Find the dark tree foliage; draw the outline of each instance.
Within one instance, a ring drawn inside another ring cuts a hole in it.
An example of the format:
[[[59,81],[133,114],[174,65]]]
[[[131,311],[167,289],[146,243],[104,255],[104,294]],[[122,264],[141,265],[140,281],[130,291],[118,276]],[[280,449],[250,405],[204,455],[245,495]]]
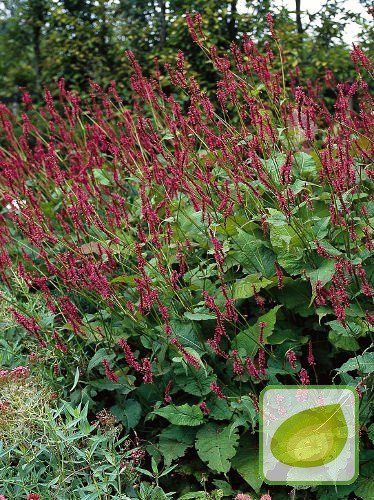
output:
[[[199,11],[203,17],[203,26],[210,42],[220,49],[232,41],[239,40],[245,32],[261,43],[268,31],[265,18],[267,12],[272,11],[276,20],[276,29],[288,48],[288,58],[293,60],[293,67],[301,66],[307,78],[323,77],[325,68],[330,67],[340,80],[349,79],[353,69],[342,62],[347,60],[348,48],[342,38],[345,25],[353,19],[361,26],[359,40],[364,49],[373,51],[373,28],[368,20],[352,14],[346,7],[347,3],[342,0],[328,1],[318,12],[308,13],[308,3],[302,0],[295,0],[295,10],[289,11],[270,0],[247,2],[246,8],[236,0],[175,0],[171,1],[161,0],[7,0],[1,3],[0,14],[0,98],[13,103],[19,99],[19,87],[26,87],[38,99],[45,87],[64,75],[68,87],[88,91],[89,80],[94,80],[105,87],[112,80],[116,80],[123,93],[130,73],[125,51],[132,50],[147,73],[153,71],[156,58],[162,68],[163,64],[173,59],[178,50],[184,51],[189,71],[198,75],[202,87],[212,91],[213,71],[205,57],[189,36],[186,26],[185,13]],[[370,11],[370,3],[363,0],[362,5]]]

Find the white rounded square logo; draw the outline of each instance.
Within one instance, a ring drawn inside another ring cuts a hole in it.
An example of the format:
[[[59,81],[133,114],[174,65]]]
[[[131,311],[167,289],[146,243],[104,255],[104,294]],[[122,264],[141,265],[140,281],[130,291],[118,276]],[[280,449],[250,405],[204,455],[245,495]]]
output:
[[[354,388],[343,386],[268,386],[262,392],[260,398],[261,415],[260,424],[260,473],[266,483],[273,484],[305,485],[316,484],[351,484],[358,476],[358,398]]]

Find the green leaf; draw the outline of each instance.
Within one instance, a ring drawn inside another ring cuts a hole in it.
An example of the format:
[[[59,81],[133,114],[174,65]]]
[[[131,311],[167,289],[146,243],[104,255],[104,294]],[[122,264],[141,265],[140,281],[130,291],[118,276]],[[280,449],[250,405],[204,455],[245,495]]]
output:
[[[168,497],[160,486],[157,486],[153,488],[151,494],[149,498],[151,500],[168,500]]]
[[[162,431],[159,438],[159,450],[164,457],[165,467],[167,467],[176,459],[183,456],[187,448],[193,445],[196,432],[193,428],[189,427],[175,426],[171,425]]]
[[[372,424],[371,424],[368,430],[368,436],[373,444],[374,444],[374,423]]]
[[[190,312],[188,311],[184,313],[184,316],[188,319],[195,321],[209,320],[216,319],[216,317],[215,315],[208,312]]]
[[[241,438],[239,447],[237,453],[232,461],[232,466],[242,477],[246,482],[249,485],[253,488],[256,493],[259,493],[262,484],[262,480],[259,474],[259,453],[258,449],[254,447],[251,436],[247,433]]]
[[[355,337],[361,335],[361,329],[359,325],[353,322],[347,322],[347,327],[344,327],[339,321],[335,320],[327,323],[331,328],[328,337],[330,342],[336,347],[345,350],[349,350],[354,351],[359,349],[359,345]]]
[[[200,366],[204,367],[203,362],[199,353],[194,349],[190,347],[185,347],[185,351],[192,355],[195,358],[199,361],[200,365]],[[177,362],[179,363],[183,361],[185,365],[185,370],[187,375],[187,363],[184,362],[183,359],[184,360],[183,356],[179,351],[178,354],[174,357],[172,359]]]
[[[272,247],[277,257],[276,257],[280,265],[288,272],[293,275],[299,273],[302,268],[302,260],[300,260],[304,250],[304,245],[302,241],[291,225],[288,224],[287,221],[281,219],[282,213],[272,209],[273,210],[269,210],[272,215],[267,219],[270,229],[270,239]]]
[[[102,348],[101,347],[94,355],[89,362],[87,367],[87,371],[89,372],[95,367],[99,365],[104,358],[108,359],[109,360],[114,359],[115,355],[108,355],[106,349]]]
[[[133,399],[128,399],[124,401],[123,406],[116,405],[111,408],[112,413],[126,426],[127,430],[129,430],[136,427],[140,420],[142,412],[142,408],[139,402]]]
[[[200,425],[203,421],[203,415],[201,409],[196,405],[182,404],[184,405],[177,406],[170,404],[171,405],[159,409],[152,412],[166,419],[171,423],[176,425],[195,426]]]
[[[227,481],[223,481],[217,479],[213,481],[214,486],[219,489],[222,490],[224,497],[227,497],[234,498],[235,494],[235,492]]]
[[[106,176],[104,171],[101,169],[95,168],[97,169],[93,169],[93,174],[95,179],[98,183],[102,185],[109,186],[111,183],[107,176]]]
[[[291,329],[276,329],[272,335],[268,337],[267,342],[272,345],[281,344],[286,341],[290,341],[299,343],[303,344],[308,341],[308,336],[300,336],[301,329],[296,327]]]
[[[219,399],[215,396],[207,399],[207,405],[210,411],[210,417],[216,420],[228,420],[232,418],[233,411],[225,400]]]
[[[118,276],[110,280],[110,284],[124,283],[132,287],[136,286],[135,285],[135,283],[134,278],[137,276],[120,275],[122,276]]]
[[[170,133],[166,133],[162,138],[161,140],[172,140],[174,139],[174,135]]]
[[[252,399],[248,396],[242,396],[240,402],[231,402],[231,407],[240,413],[243,417],[245,421],[251,424],[252,428],[256,426],[258,419],[258,413],[254,406]]]
[[[298,279],[295,280],[286,276],[284,279],[284,287],[281,289],[274,289],[273,293],[277,300],[287,308],[293,312],[298,314],[301,316],[306,317],[314,314],[314,308],[309,305],[312,297],[312,289],[309,282]]]
[[[300,250],[300,252],[297,252],[297,257],[291,253],[287,255],[279,256],[278,261],[281,267],[285,269],[291,276],[294,276],[302,274],[304,269],[305,265],[303,257],[303,250]]]
[[[198,431],[195,444],[199,457],[208,464],[209,468],[217,472],[229,472],[231,465],[230,460],[235,454],[239,439],[237,429],[232,432],[230,437],[230,427],[220,427],[214,423],[207,424]]]
[[[360,465],[360,476],[357,481],[354,491],[359,498],[363,500],[372,500],[373,496],[372,492],[374,491],[374,454],[373,450],[362,450],[361,457],[364,461]]]
[[[210,385],[212,383],[216,380],[216,377],[211,375],[207,375],[205,371],[201,369],[197,370],[193,368],[190,368],[188,378],[184,374],[176,377],[176,383],[186,392],[193,395],[198,396],[203,396],[211,392]]]
[[[270,228],[270,240],[273,248],[276,254],[280,256],[287,254],[291,252],[295,253],[296,250],[304,247],[303,243],[297,234],[291,226],[284,221],[282,225],[280,225],[278,220],[276,224],[272,223],[272,220],[269,218],[268,220]]]
[[[316,165],[313,157],[308,154],[304,152],[297,152],[294,156],[294,164],[293,171],[297,177],[304,179],[313,179],[316,173]]]
[[[178,500],[206,500],[207,496],[206,492],[204,491],[194,491],[196,492],[191,492],[184,494],[178,498],[180,499]]]
[[[176,226],[175,238],[179,239],[187,237],[192,241],[196,241],[203,245],[206,245],[208,240],[206,233],[204,224],[202,220],[202,211],[196,212],[192,206],[183,207],[179,204],[176,208],[178,211],[178,222],[180,229]]]
[[[284,163],[286,159],[286,155],[282,153],[276,152],[270,156],[270,157],[265,160],[261,160],[266,171],[270,174],[272,178],[275,182],[279,181],[279,170],[280,168]]]
[[[320,265],[317,269],[310,270],[306,269],[306,274],[309,278],[313,285],[316,281],[321,281],[323,286],[324,285],[329,282],[334,274],[335,270],[335,261],[327,259],[323,259],[322,263]]]
[[[345,335],[340,333],[335,330],[331,330],[328,336],[328,338],[331,344],[332,344],[337,348],[349,351],[355,351],[359,349],[359,345],[356,339],[348,335]]]
[[[139,422],[141,417],[142,409],[142,408],[139,402],[133,399],[129,399],[124,402],[124,414],[127,420],[127,429],[131,429],[135,427]]]
[[[319,239],[319,243],[330,255],[334,256],[338,256],[342,255],[342,252],[334,247],[332,244],[325,240]],[[312,248],[316,248],[317,247],[316,243],[312,242],[311,244]],[[325,260],[325,258],[321,257],[320,260]]]
[[[266,287],[271,284],[274,284],[274,282],[266,278],[262,277],[258,274],[250,275],[242,279],[236,281],[233,286],[233,298],[238,299],[251,298],[254,294],[254,288],[257,293],[261,289]]]
[[[362,478],[360,477],[357,482],[357,486],[354,491],[357,496],[358,497],[363,500],[373,500],[374,483],[374,479],[372,477],[368,477]]]
[[[97,389],[101,391],[108,390],[112,391],[115,390],[119,390],[121,394],[126,394],[132,391],[135,387],[129,385],[126,379],[130,379],[133,382],[135,378],[128,375],[126,378],[120,376],[117,383],[112,382],[106,378],[96,379],[90,381],[90,386]]]
[[[71,393],[74,390],[78,383],[80,375],[79,367],[76,368],[76,369],[73,385],[70,390]]]
[[[267,278],[271,278],[275,272],[275,268],[274,264],[275,256],[272,250],[266,246],[266,244],[256,236],[248,233],[240,229],[237,236],[233,240],[233,248],[240,250],[233,253],[235,260],[240,263],[249,274],[259,272]]]
[[[192,323],[189,321],[181,321],[172,319],[170,322],[171,327],[173,332],[177,337],[181,344],[185,347],[189,347],[195,349],[197,352],[202,353],[202,348],[201,344],[199,340],[198,333],[200,326],[196,322]]]
[[[356,370],[364,374],[368,374],[374,372],[374,352],[367,352],[362,355],[352,358],[347,361],[338,369],[337,368],[338,373],[346,373],[350,371],[354,371]]]
[[[328,230],[330,225],[330,218],[329,216],[327,217],[323,217],[319,219],[315,222],[313,226],[314,238],[318,240],[322,240],[328,234]]]
[[[272,334],[276,321],[276,316],[278,311],[282,306],[278,305],[263,315],[259,317],[256,323],[237,335],[233,342],[234,346],[239,349],[244,349],[248,356],[254,356],[259,348],[257,343],[259,335],[260,330],[259,323],[263,322],[267,323],[264,329],[264,341],[266,344],[268,336]]]
[[[315,311],[318,316],[319,322],[320,325],[321,323],[321,319],[325,318],[324,317],[334,313],[333,309],[329,306],[318,306]]]
[[[340,404],[331,404],[301,411],[293,415],[283,422],[277,429],[271,441],[271,450],[274,457],[282,463],[294,467],[315,467],[327,464],[334,460],[342,451],[346,443],[348,435],[348,427]]]

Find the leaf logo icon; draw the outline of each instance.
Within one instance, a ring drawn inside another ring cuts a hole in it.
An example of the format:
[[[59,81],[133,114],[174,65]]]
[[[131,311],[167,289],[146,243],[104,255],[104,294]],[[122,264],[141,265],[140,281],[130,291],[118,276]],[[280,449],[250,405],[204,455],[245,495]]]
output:
[[[281,424],[276,431],[271,442],[271,451],[276,459],[285,464],[295,467],[301,467],[305,468],[319,466],[329,463],[339,456],[345,446],[348,436],[348,427],[340,404],[332,404],[304,410],[293,415]]]

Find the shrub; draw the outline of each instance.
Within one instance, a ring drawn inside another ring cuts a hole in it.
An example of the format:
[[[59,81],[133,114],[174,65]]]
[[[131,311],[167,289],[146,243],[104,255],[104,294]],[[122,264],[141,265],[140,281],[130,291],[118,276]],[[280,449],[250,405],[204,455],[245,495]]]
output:
[[[198,16],[188,19],[191,35],[218,72],[216,101],[211,101],[185,72],[183,54],[179,51],[175,67],[165,66],[173,88],[163,88],[164,74],[158,69],[146,78],[131,52],[133,103],[123,103],[113,82],[107,93],[92,82],[90,101],[81,103],[78,95],[67,90],[62,79],[57,102],[46,89],[46,107],[38,113],[24,94],[26,110],[20,120],[2,106],[3,147],[0,152],[0,183],[3,201],[0,264],[5,300],[15,323],[48,363],[50,374],[76,404],[83,397],[93,411],[109,408],[128,433],[136,432],[147,453],[145,460],[153,467],[152,484],[185,499],[201,495],[268,494],[257,472],[258,393],[268,384],[344,383],[356,387],[361,397],[362,460],[366,460],[369,391],[366,384],[373,365],[369,334],[373,324],[371,279],[373,274],[372,251],[373,202],[372,197],[373,118],[369,88],[364,78],[374,69],[364,53],[355,46],[351,56],[357,68],[357,81],[337,84],[333,109],[324,104],[324,83],[315,82],[302,89],[289,71],[270,16],[268,20],[272,36],[262,52],[249,37],[244,37],[242,48],[232,43],[230,53],[222,56],[205,41]],[[369,474],[340,491],[364,493]],[[315,489],[318,499],[336,495],[328,486]],[[282,72],[271,69],[276,56],[282,63]],[[174,464],[177,468],[161,477],[156,468],[167,469]],[[325,85],[331,85],[332,77],[328,73]]]
[[[90,423],[87,418],[88,404],[74,408],[65,402],[61,407],[42,416],[34,416],[34,436],[24,436],[24,440],[0,450],[0,492],[8,498],[26,498],[26,494],[31,491],[40,498],[54,498],[58,499],[79,498],[125,498],[124,494],[134,492],[133,487],[139,488],[137,481],[140,474],[136,469],[140,462],[134,460],[137,448],[124,436],[120,438],[121,426],[108,414],[101,412],[96,422]],[[124,484],[127,489],[123,489]]]

